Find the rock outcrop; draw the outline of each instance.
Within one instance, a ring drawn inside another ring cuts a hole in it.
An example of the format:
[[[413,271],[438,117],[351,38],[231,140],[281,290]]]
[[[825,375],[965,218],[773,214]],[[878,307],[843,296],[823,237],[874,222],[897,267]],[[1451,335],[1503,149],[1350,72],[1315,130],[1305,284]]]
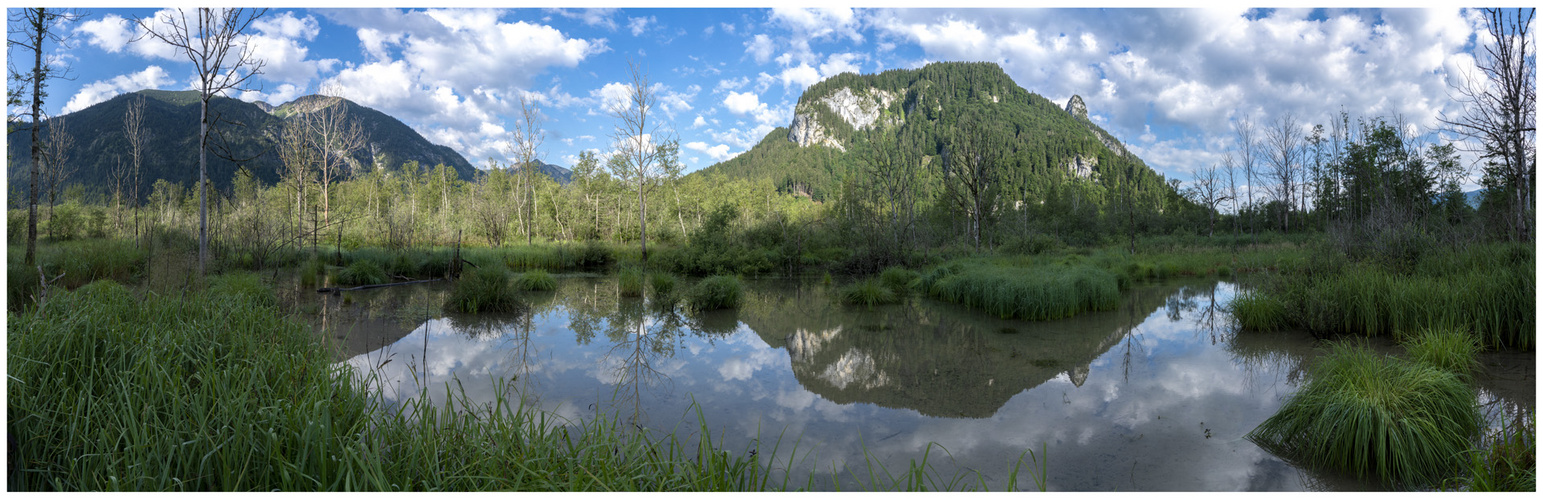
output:
[[[843,88],[819,101],[855,130],[862,130],[876,126],[884,109],[888,108],[899,96],[891,92],[880,90],[870,90],[861,95],[856,94],[849,88]],[[805,147],[814,144],[819,144],[845,151],[844,147],[831,137],[825,127],[816,120],[813,113],[806,108],[798,110],[790,127],[789,140]]]
[[[1073,95],[1068,101],[1065,108],[1067,112],[1073,116],[1084,120],[1088,120],[1086,106],[1082,98],[1078,95]]]
[[[1091,176],[1094,168],[1098,165],[1098,158],[1095,156],[1084,156],[1079,154],[1067,160],[1066,167],[1072,174],[1079,178],[1087,178]]]
[[[844,147],[833,138],[828,136],[827,131],[809,114],[797,114],[789,128],[788,140],[797,144],[801,147],[807,147],[811,145],[820,145],[837,149],[845,152]]]

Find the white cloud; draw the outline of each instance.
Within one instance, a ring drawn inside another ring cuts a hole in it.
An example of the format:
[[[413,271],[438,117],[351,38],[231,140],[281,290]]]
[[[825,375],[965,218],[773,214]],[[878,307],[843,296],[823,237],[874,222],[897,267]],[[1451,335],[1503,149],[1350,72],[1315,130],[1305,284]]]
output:
[[[241,94],[240,99],[249,102],[262,101],[272,105],[280,105],[305,95],[306,88],[287,83],[277,86],[276,90],[270,93],[266,93],[261,91],[246,91]]]
[[[745,43],[746,49],[746,53],[751,55],[758,64],[765,64],[770,60],[775,48],[774,44],[770,37],[764,34],[758,34],[753,37],[751,41]]]
[[[798,66],[784,69],[778,77],[782,82],[785,88],[795,86],[800,89],[805,88],[823,79],[819,72],[806,64],[802,63]]]
[[[107,100],[122,93],[132,92],[145,89],[155,89],[175,83],[174,79],[169,76],[165,70],[158,66],[150,66],[139,72],[117,76],[110,79],[93,82],[82,87],[66,104],[61,113],[68,114]]]
[[[616,8],[587,8],[577,11],[566,9],[548,9],[548,12],[554,12],[566,18],[573,19],[578,19],[588,26],[593,26],[602,27],[612,30],[617,29],[617,25],[612,17],[616,12]]]
[[[697,115],[692,123],[689,128],[698,128],[706,125],[706,121],[703,116]]]
[[[601,112],[610,112],[614,110],[627,110],[631,108],[631,85],[618,82],[606,84],[600,88],[590,92],[591,97],[595,99],[598,104],[597,108]]]
[[[657,19],[653,16],[648,17],[628,18],[628,27],[633,36],[641,36],[643,32],[647,30],[648,25],[652,24],[657,26]]]
[[[135,37],[135,31],[131,27],[131,21],[114,14],[108,14],[99,19],[84,22],[73,31],[87,35],[89,44],[111,53],[118,53]]]
[[[729,153],[729,146],[723,144],[719,144],[715,146],[709,146],[704,142],[695,141],[684,144],[685,148],[702,152],[710,157],[715,161],[719,162],[731,159],[740,153]]]
[[[757,95],[753,93],[740,93],[731,91],[728,96],[724,99],[723,103],[726,109],[733,113],[743,115],[755,112],[759,109],[764,108],[764,104],[760,103]]]

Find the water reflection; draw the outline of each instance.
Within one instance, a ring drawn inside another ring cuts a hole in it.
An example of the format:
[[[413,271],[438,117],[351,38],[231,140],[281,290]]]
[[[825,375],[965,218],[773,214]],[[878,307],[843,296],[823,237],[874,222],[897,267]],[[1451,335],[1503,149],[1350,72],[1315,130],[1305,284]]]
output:
[[[1312,336],[1287,332],[1235,334],[1224,306],[1237,291],[1233,284],[1197,281],[1129,291],[1118,309],[1055,322],[1003,320],[949,304],[913,297],[904,304],[870,309],[840,306],[830,288],[791,281],[753,281],[740,310],[695,315],[661,303],[618,295],[614,279],[565,278],[556,291],[523,296],[532,308],[518,317],[452,316],[428,320],[385,347],[349,358],[350,366],[377,374],[373,383],[390,398],[416,397],[425,386],[436,402],[451,385],[478,403],[490,402],[498,383],[508,383],[520,401],[571,419],[619,413],[641,428],[674,429],[695,401],[715,434],[724,434],[728,450],[759,442],[762,459],[814,478],[816,488],[830,488],[832,469],[849,479],[865,475],[868,462],[899,472],[936,442],[948,451],[932,464],[945,474],[969,471],[999,489],[1022,452],[1047,446],[1052,490],[1278,490],[1375,488],[1346,478],[1309,474],[1255,447],[1241,436],[1273,413],[1302,379],[1315,351]],[[1531,370],[1505,372],[1511,382],[1480,382],[1495,407],[1530,409],[1534,376]],[[769,450],[780,435],[785,441],[776,456]],[[798,458],[788,451],[799,442]]]

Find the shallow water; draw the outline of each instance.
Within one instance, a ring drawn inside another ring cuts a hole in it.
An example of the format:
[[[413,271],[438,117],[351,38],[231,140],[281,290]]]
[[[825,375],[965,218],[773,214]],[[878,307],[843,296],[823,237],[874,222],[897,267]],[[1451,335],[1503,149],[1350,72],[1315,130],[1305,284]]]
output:
[[[870,460],[878,477],[900,473],[926,453],[938,487],[957,477],[970,486],[1002,489],[1022,454],[1030,450],[1046,463],[1050,490],[1368,490],[1378,485],[1300,470],[1241,438],[1275,411],[1301,380],[1318,344],[1310,335],[1293,332],[1233,334],[1224,306],[1239,288],[1230,282],[1196,281],[1144,287],[1125,293],[1119,309],[1051,322],[1004,320],[950,304],[914,297],[903,304],[869,309],[839,305],[830,288],[791,280],[749,280],[746,302],[739,310],[696,315],[660,311],[641,299],[619,297],[614,278],[567,277],[555,292],[524,294],[534,309],[527,315],[437,317],[444,286],[409,286],[321,297],[313,316],[331,328],[346,364],[376,373],[375,384],[389,402],[418,396],[424,387],[440,402],[448,385],[480,405],[493,401],[495,388],[508,387],[527,403],[573,420],[616,415],[650,429],[697,431],[694,403],[722,448],[736,452],[755,448],[761,460],[792,469],[790,484],[833,489],[831,470],[840,471],[843,490],[869,482]],[[1488,355],[1477,383],[1495,418],[1534,405],[1535,361],[1527,355]],[[1026,458],[1017,485],[1033,489]]]

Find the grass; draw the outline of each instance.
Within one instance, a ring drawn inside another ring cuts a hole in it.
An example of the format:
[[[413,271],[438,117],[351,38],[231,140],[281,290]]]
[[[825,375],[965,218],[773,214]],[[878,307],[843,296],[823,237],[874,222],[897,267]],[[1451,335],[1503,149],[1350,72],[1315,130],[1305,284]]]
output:
[[[897,294],[880,280],[868,279],[843,287],[838,292],[841,302],[848,305],[859,305],[871,308],[872,306],[880,304],[891,304],[899,302]]]
[[[556,281],[547,271],[540,269],[533,269],[520,274],[514,281],[514,287],[519,290],[528,291],[551,291],[556,289]]]
[[[889,289],[897,296],[904,296],[910,293],[916,284],[920,279],[920,274],[915,271],[896,266],[884,269],[880,274],[879,279],[883,286]]]
[[[511,291],[509,273],[501,267],[489,266],[484,268],[468,268],[456,282],[443,306],[444,311],[459,313],[482,313],[515,312],[522,307]]]
[[[694,309],[700,311],[738,308],[743,299],[743,287],[739,279],[734,276],[719,275],[703,279],[690,289],[686,295],[686,301]]]
[[[1515,422],[1503,421],[1502,428],[1485,436],[1480,447],[1468,453],[1461,476],[1449,482],[1448,487],[1484,492],[1497,491],[1536,492],[1535,433],[1535,421],[1530,411],[1518,415]]]
[[[1229,306],[1232,316],[1242,328],[1249,330],[1270,331],[1281,329],[1288,324],[1284,305],[1278,299],[1254,290],[1248,290],[1236,295]]]
[[[314,286],[319,284],[319,278],[325,275],[325,265],[318,259],[313,258],[301,265],[299,273],[301,282],[303,286]]]
[[[938,267],[922,278],[920,284],[923,290],[935,298],[983,310],[1003,318],[1016,318],[1030,320],[1050,320],[1070,317],[1083,312],[1112,310],[1119,304],[1119,289],[1116,277],[1107,271],[1086,265],[1044,265],[1032,267],[1015,267],[962,263],[956,263]]]
[[[1419,486],[1434,483],[1449,476],[1481,425],[1473,391],[1460,377],[1427,364],[1411,362],[1375,353],[1362,346],[1339,342],[1310,369],[1308,382],[1275,413],[1245,437],[1276,455],[1300,461],[1310,467],[1330,469],[1391,484]]]
[[[643,272],[636,268],[632,267],[622,268],[619,274],[618,281],[619,292],[621,296],[628,297],[639,297],[643,295],[644,281]]]
[[[1259,323],[1241,322],[1245,328],[1296,328],[1316,333],[1387,336],[1439,327],[1457,327],[1473,333],[1485,347],[1530,349],[1535,336],[1535,291],[1533,250],[1525,245],[1489,244],[1462,250],[1427,251],[1409,271],[1392,270],[1376,262],[1349,262],[1329,254],[1285,269],[1258,288],[1260,303],[1234,306],[1245,315],[1258,311]]]
[[[1446,328],[1426,328],[1402,342],[1412,360],[1430,365],[1446,371],[1461,375],[1468,375],[1477,365],[1477,355],[1481,348],[1476,337],[1460,329]]]
[[[669,296],[673,293],[677,285],[677,279],[672,274],[655,272],[648,275],[648,279],[650,291],[657,297]]]
[[[336,271],[333,275],[333,281],[338,284],[347,286],[370,285],[386,283],[389,279],[379,263],[375,260],[359,259]]]

